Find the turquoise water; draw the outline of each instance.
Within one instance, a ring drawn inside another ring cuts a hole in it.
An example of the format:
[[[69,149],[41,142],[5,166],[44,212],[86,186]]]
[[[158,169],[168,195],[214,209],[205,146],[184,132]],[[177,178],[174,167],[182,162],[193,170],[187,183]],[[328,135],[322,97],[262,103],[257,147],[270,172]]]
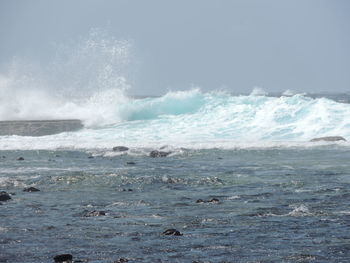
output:
[[[349,95],[340,94],[315,98],[301,94],[290,96],[264,96],[242,95],[235,96],[221,92],[204,93],[197,89],[187,91],[169,92],[165,96],[139,99],[125,97],[120,90],[109,90],[101,92],[84,102],[66,102],[56,107],[47,107],[45,118],[68,119],[81,119],[86,126],[81,131],[37,138],[12,136],[0,136],[0,149],[10,150],[15,149],[27,150],[38,149],[45,149],[49,150],[62,149],[107,150],[116,145],[126,145],[133,148],[149,148],[160,147],[165,145],[195,149],[222,148],[226,149],[255,147],[296,146],[307,146],[306,142],[316,137],[339,135],[350,139],[350,104],[343,101],[349,100]],[[32,111],[30,119],[43,117]]]
[[[350,186],[350,148],[348,142],[309,142],[313,137],[338,135],[350,139],[350,107],[343,95],[312,97],[303,95],[285,96],[233,96],[221,93],[202,93],[198,89],[186,92],[174,92],[158,98],[128,99],[112,107],[105,105],[110,111],[107,118],[100,119],[94,115],[84,120],[85,128],[80,131],[40,137],[0,136],[0,190],[11,194],[12,200],[0,202],[0,262],[52,262],[56,254],[71,253],[77,262],[113,262],[123,257],[133,262],[349,262],[350,258]],[[162,158],[150,158],[150,151],[160,149],[170,155]],[[161,234],[171,227],[181,232],[183,236],[168,236]],[[111,149],[118,145],[125,145],[130,149],[120,153]],[[26,187],[37,187],[40,192],[23,192]],[[217,198],[219,202],[208,202]]]

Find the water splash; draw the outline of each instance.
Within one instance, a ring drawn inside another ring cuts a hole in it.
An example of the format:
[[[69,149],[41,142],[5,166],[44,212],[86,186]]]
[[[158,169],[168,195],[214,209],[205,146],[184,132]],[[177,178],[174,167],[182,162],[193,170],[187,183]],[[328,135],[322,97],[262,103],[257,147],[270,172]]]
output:
[[[130,86],[127,80],[127,70],[132,57],[132,42],[125,40],[118,40],[108,35],[105,31],[93,28],[88,36],[73,43],[56,45],[56,55],[49,64],[40,67],[40,63],[31,63],[18,58],[13,59],[6,72],[0,74],[0,120],[51,119],[82,119],[87,126],[99,126],[119,122],[117,106],[129,100],[124,93]]]
[[[309,146],[321,145],[317,143],[305,143],[315,137],[339,135],[350,139],[350,104],[341,103],[325,98],[312,98],[301,95],[275,97],[261,96],[234,96],[220,92],[204,93],[197,89],[186,91],[170,92],[159,98],[127,99],[121,102],[119,93],[113,94],[114,90],[101,93],[95,100],[93,96],[90,101],[83,109],[82,116],[95,111],[95,116],[103,116],[103,120],[95,119],[97,123],[113,123],[106,126],[95,126],[76,132],[59,134],[38,139],[22,137],[0,137],[0,149],[26,148],[30,149],[62,148],[112,148],[116,144],[134,147],[156,147],[164,145],[191,148],[234,148],[296,146],[304,145]],[[105,108],[98,106],[105,99]],[[349,145],[344,141],[341,145]]]

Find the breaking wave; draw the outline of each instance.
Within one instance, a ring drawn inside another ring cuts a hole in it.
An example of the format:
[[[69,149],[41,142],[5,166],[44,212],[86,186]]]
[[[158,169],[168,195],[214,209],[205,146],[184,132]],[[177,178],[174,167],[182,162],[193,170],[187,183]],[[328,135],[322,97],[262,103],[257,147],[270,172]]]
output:
[[[104,116],[113,119],[107,121],[108,125],[89,126],[77,132],[65,133],[38,138],[30,137],[8,136],[0,137],[0,149],[24,148],[29,149],[40,148],[110,148],[116,144],[134,147],[151,147],[165,145],[194,148],[207,148],[218,147],[222,148],[243,147],[264,147],[279,146],[282,142],[297,145],[301,142],[305,142],[314,137],[340,135],[350,139],[350,104],[341,103],[325,98],[312,98],[302,95],[274,97],[248,95],[250,96],[233,96],[229,94],[220,92],[204,93],[197,89],[186,91],[170,92],[162,97],[137,99],[128,98],[123,101],[110,97],[109,109]]]
[[[178,146],[203,148],[210,147],[234,147],[238,144],[263,145],[279,142],[304,142],[314,137],[338,135],[350,138],[350,104],[337,102],[327,98],[314,98],[288,91],[277,97],[270,96],[260,87],[254,88],[250,95],[235,96],[224,92],[214,92],[204,93],[198,88],[182,91],[172,91],[160,97],[132,98],[126,95],[131,85],[128,81],[128,72],[132,55],[132,42],[111,38],[99,30],[92,30],[87,38],[83,38],[73,45],[57,47],[58,55],[48,66],[42,67],[15,58],[7,71],[0,74],[0,120],[81,119],[86,127],[80,131],[41,137],[0,136],[0,149],[95,148],[111,147],[116,144],[124,144],[129,146],[144,147],[164,144]]]

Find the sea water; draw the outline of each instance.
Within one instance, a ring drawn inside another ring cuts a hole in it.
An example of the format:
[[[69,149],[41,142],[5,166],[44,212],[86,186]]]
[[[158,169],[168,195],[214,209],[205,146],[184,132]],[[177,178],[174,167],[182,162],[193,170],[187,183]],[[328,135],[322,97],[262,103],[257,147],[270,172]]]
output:
[[[221,93],[202,93],[198,89],[185,92],[171,92],[162,97],[124,98],[124,102],[114,106],[119,121],[98,126],[86,119],[83,130],[39,137],[0,136],[0,189],[12,194],[12,199],[1,204],[0,247],[0,262],[52,262],[55,255],[67,253],[84,262],[113,262],[122,257],[134,262],[348,262],[350,258],[350,148],[348,142],[308,142],[314,137],[337,135],[350,139],[350,104],[341,101],[348,98],[341,94],[330,99],[325,96],[314,98],[305,95],[275,96],[232,95]],[[171,154],[163,158],[150,158],[150,151],[160,149]],[[168,236],[161,234],[171,227],[181,232],[183,236]],[[116,152],[111,149],[119,144],[130,148],[124,152]],[[26,187],[37,187],[41,192],[22,192]],[[215,197],[219,202],[200,202],[196,200],[211,201]],[[94,215],[92,211],[103,211],[102,215]]]
[[[0,73],[0,121],[80,119],[85,127],[79,130],[38,137],[10,135],[0,137],[0,191],[6,191],[13,199],[0,203],[0,262],[27,263],[52,262],[55,255],[67,253],[72,254],[76,262],[111,263],[122,258],[131,262],[324,262],[350,262],[350,98],[349,94],[306,94],[289,90],[281,94],[269,94],[258,88],[250,94],[233,94],[226,91],[204,92],[197,88],[169,92],[161,96],[132,97],[127,94],[131,84],[124,69],[128,67],[131,47],[129,42],[101,36],[96,30],[91,35],[76,46],[63,47],[63,55],[44,68],[15,60],[6,72]],[[313,137],[342,136],[349,141],[327,142],[309,142]],[[151,158],[149,153],[154,150],[166,152],[167,157]],[[168,229],[177,229],[183,236],[167,236],[162,233]],[[123,152],[113,151],[114,146],[127,146],[128,150]],[[38,188],[39,192],[23,192],[28,187]]]

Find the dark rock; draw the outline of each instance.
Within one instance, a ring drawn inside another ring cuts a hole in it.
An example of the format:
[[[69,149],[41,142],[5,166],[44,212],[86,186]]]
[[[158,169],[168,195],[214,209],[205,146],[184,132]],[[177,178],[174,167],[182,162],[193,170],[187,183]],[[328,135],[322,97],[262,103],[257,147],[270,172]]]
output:
[[[346,141],[346,139],[340,136],[326,136],[328,137],[323,137],[315,138],[311,140],[310,141],[310,142],[325,141],[331,141],[329,142],[338,141]]]
[[[55,263],[59,263],[68,262],[66,263],[70,262],[68,263],[72,262],[73,256],[70,254],[63,254],[59,255],[56,255],[54,258]]]
[[[199,199],[195,202],[197,203],[218,203],[219,201],[219,199],[215,198],[213,198],[209,200],[205,200]]]
[[[124,192],[129,191],[127,192],[132,192],[134,190],[132,189],[124,189],[123,187],[122,191]]]
[[[178,230],[174,229],[168,229],[164,231],[163,234],[166,235],[183,236],[182,235],[184,234],[181,234]]]
[[[17,158],[18,161],[21,161],[25,159],[22,157]]]
[[[128,147],[122,146],[115,146],[117,147],[113,147],[113,151],[120,152],[127,151],[130,149]]]
[[[95,210],[91,211],[86,211],[83,216],[88,217],[103,216],[107,215],[106,214],[106,212],[104,211],[98,211]]]
[[[125,164],[130,165],[135,165],[137,163],[130,161],[132,162],[128,162]]]
[[[55,157],[62,157],[58,154],[56,154]]]
[[[121,263],[128,262],[130,261],[126,258],[121,258],[113,262],[116,263]]]
[[[7,193],[3,191],[1,191],[0,194],[0,201],[7,201],[11,199],[12,199],[10,195]]]
[[[207,202],[212,203],[218,203],[219,201],[219,199],[215,198],[213,198]]]
[[[153,158],[164,157],[168,156],[171,152],[167,152],[155,150],[151,151],[151,152],[149,156]]]
[[[39,189],[32,187],[27,188],[23,189],[24,192],[36,192],[41,191]]]
[[[88,156],[88,159],[93,159],[95,157],[91,156]]]

